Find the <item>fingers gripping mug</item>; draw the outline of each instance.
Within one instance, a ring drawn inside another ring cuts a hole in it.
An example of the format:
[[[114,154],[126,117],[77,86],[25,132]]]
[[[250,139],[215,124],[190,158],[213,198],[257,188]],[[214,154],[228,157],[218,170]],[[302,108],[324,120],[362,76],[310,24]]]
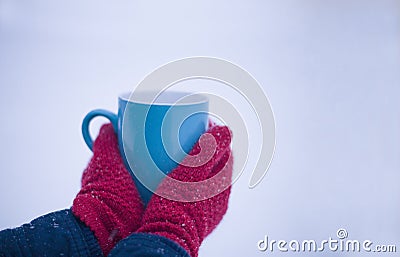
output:
[[[135,92],[134,96],[129,93],[121,94],[118,99],[118,115],[106,110],[98,109],[89,112],[85,117],[82,124],[82,133],[87,146],[92,150],[93,142],[89,132],[90,121],[97,116],[102,116],[110,120],[118,137],[119,148],[122,158],[127,169],[135,179],[135,183],[144,203],[147,204],[158,185],[166,174],[173,170],[183,159],[206,129],[208,122],[208,100],[206,96],[199,94],[192,94],[180,92],[170,92],[166,91],[154,98],[155,94],[151,92]]]

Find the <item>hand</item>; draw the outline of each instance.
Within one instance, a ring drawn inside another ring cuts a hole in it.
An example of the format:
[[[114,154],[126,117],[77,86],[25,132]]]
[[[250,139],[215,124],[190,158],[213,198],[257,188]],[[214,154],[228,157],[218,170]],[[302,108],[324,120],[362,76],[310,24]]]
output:
[[[82,179],[82,186],[80,191],[74,200],[72,209],[73,213],[93,231],[105,256],[106,256],[118,241],[126,237],[139,228],[144,208],[138,192],[130,174],[125,167],[119,152],[117,138],[115,133],[111,124],[102,125],[98,136],[93,145],[93,156],[83,174]]]
[[[188,195],[196,197],[196,193],[192,189],[168,179],[163,181],[151,199],[145,211],[141,227],[136,231],[139,233],[150,233],[165,237],[174,241],[184,248],[192,257],[197,257],[200,245],[205,237],[212,232],[219,223],[227,210],[232,172],[233,159],[230,148],[231,134],[227,127],[215,126],[202,136],[206,141],[211,136],[215,139],[214,144],[212,142],[202,142],[202,137],[192,150],[190,154],[179,166],[168,175],[171,178],[184,182],[195,182],[204,181],[212,177],[218,173],[219,178],[207,187],[200,188],[199,197],[209,193],[203,191],[212,190],[220,190],[217,194],[205,200],[184,202],[178,200]],[[207,162],[197,167],[196,163],[202,162],[205,156],[210,156]],[[168,196],[168,199],[162,196]]]

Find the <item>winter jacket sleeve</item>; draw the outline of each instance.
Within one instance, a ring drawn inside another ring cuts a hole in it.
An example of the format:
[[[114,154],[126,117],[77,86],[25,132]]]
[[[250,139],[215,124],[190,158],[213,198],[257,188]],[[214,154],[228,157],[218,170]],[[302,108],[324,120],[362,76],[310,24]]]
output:
[[[14,257],[49,256],[102,257],[103,255],[99,245],[94,235],[88,227],[73,215],[69,209],[59,211],[50,213],[35,219],[29,223],[16,228],[0,231],[0,257]],[[141,233],[134,233],[129,236],[118,243],[110,253],[109,257],[140,257],[144,256],[161,257],[190,257],[188,253],[177,243],[164,237],[157,235]]]
[[[0,256],[14,256],[18,257],[41,256],[60,256],[101,257],[102,253],[96,239],[91,231],[83,223],[76,219],[70,210],[66,209],[48,214],[40,217],[28,223],[16,228],[0,231]]]
[[[134,233],[122,240],[116,245],[110,253],[108,257],[141,257],[145,256],[160,257],[190,257],[190,255],[177,243],[165,237],[153,234],[139,233]]]

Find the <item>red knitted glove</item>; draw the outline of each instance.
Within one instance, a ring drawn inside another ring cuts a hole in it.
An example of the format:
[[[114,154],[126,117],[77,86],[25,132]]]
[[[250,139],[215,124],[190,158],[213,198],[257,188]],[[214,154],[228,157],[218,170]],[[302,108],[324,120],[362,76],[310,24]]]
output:
[[[105,256],[107,255],[117,242],[137,230],[144,210],[140,197],[130,173],[126,169],[121,158],[118,147],[117,138],[111,124],[102,125],[98,136],[93,145],[93,155],[82,177],[82,186],[80,191],[74,200],[72,209],[73,213],[93,231]]]
[[[185,182],[195,182],[204,181],[218,174],[218,179],[208,184],[194,188],[189,188],[185,186],[177,184],[170,180],[164,180],[159,187],[151,199],[145,211],[142,222],[142,226],[136,232],[157,234],[172,240],[176,242],[184,248],[192,257],[197,257],[200,245],[205,237],[212,232],[219,223],[227,210],[232,172],[233,159],[230,151],[231,133],[227,127],[215,126],[202,136],[190,153],[178,167],[171,172],[168,176],[177,180]],[[217,194],[209,199],[201,198],[209,193],[209,190],[219,190]],[[187,201],[189,197],[198,197],[206,200],[194,201]],[[208,161],[204,164],[195,168],[196,163],[202,163],[205,157]],[[210,136],[215,137],[215,142]],[[158,193],[167,197],[162,197]],[[183,202],[184,198],[187,202]]]

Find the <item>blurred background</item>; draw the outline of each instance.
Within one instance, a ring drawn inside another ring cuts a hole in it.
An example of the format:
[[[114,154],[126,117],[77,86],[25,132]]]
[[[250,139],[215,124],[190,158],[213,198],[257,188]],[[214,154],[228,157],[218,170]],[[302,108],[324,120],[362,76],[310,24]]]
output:
[[[324,1],[320,0],[244,1],[122,1],[87,0],[52,1],[0,0],[0,110],[1,114],[0,143],[0,229],[18,226],[48,212],[70,207],[79,189],[81,174],[92,154],[81,137],[81,121],[88,111],[99,107],[117,111],[117,96],[122,92],[131,90],[151,71],[167,62],[190,56],[212,56],[232,61],[252,74],[262,86],[274,111],[276,126],[276,152],[270,168],[264,180],[254,189],[248,189],[249,173],[244,174],[234,185],[227,214],[221,224],[203,243],[199,256],[293,256],[299,253],[261,252],[257,249],[257,242],[266,236],[276,240],[321,240],[335,238],[338,228],[346,228],[349,239],[370,240],[377,244],[395,244],[400,252],[400,0]],[[359,253],[331,252],[327,250],[321,253],[300,253],[307,256],[359,256]],[[98,119],[93,122],[93,134],[105,120]]]

